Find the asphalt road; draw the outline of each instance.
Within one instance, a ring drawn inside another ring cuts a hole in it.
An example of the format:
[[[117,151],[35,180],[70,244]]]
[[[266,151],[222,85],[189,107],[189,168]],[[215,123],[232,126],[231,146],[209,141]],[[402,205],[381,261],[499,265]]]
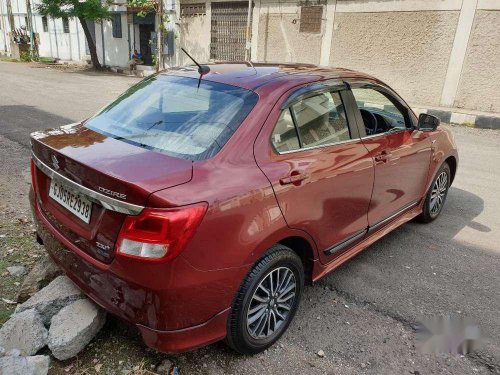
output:
[[[500,132],[454,127],[461,160],[455,182],[450,190],[444,210],[439,219],[428,225],[408,223],[379,241],[312,287],[306,288],[301,308],[290,328],[278,345],[257,356],[243,357],[235,355],[222,344],[216,344],[192,353],[171,357],[178,362],[185,373],[260,373],[410,374],[473,374],[500,373],[500,162]],[[89,116],[137,80],[113,75],[81,72],[71,73],[19,64],[0,62],[0,208],[27,212],[26,193],[29,181],[29,133],[36,130],[72,122]],[[417,347],[415,328],[422,319],[450,315],[467,317],[481,328],[481,339],[472,355],[424,354]],[[319,358],[315,353],[320,349],[325,352],[325,358]]]

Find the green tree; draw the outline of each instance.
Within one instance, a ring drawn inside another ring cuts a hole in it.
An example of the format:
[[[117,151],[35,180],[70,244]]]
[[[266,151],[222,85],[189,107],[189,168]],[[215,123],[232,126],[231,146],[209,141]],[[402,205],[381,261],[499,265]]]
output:
[[[90,52],[92,63],[95,69],[101,69],[102,67],[98,59],[95,43],[90,32],[87,21],[101,21],[110,18],[110,13],[108,9],[112,2],[112,0],[54,0],[41,0],[41,3],[37,6],[39,13],[45,16],[49,16],[55,18],[78,18],[84,32]]]

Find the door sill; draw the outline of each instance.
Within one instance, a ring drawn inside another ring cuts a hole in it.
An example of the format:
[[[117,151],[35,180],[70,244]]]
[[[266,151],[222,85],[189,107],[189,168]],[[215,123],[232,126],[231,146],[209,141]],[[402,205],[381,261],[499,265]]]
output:
[[[392,221],[386,221],[387,224],[379,226],[366,234],[360,241],[356,243],[346,251],[342,253],[327,264],[315,263],[312,278],[313,283],[317,281],[341,265],[345,262],[359,253],[384,236],[398,227],[413,219],[421,213],[421,209],[418,204],[415,206],[411,206],[401,213],[400,216],[395,217]]]
[[[369,226],[365,229],[359,231],[323,251],[326,256],[331,256],[348,247],[353,245],[367,235],[374,232],[406,212],[418,205],[421,200],[419,199],[408,204],[393,214],[379,221],[373,225]]]

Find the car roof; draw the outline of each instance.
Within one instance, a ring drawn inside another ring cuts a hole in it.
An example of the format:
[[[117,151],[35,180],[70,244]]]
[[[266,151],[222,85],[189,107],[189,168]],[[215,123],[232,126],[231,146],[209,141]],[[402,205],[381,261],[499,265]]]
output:
[[[350,78],[361,79],[376,80],[375,78],[364,73],[342,68],[323,67],[310,64],[265,63],[233,62],[220,62],[216,63],[202,64],[210,67],[210,72],[204,75],[202,79],[236,86],[251,90],[255,90],[271,82],[285,78],[288,83],[295,81],[299,84],[309,81],[310,82],[318,81],[328,79],[346,79]],[[160,74],[183,76],[194,78],[199,78],[198,69],[196,65],[191,65],[170,69]]]

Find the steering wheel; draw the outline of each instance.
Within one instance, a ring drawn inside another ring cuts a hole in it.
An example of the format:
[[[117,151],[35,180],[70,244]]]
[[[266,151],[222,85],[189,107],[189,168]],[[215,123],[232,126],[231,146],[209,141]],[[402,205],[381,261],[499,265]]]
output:
[[[360,110],[367,134],[368,135],[372,135],[376,134],[378,127],[378,121],[374,114],[369,111],[364,109],[360,109]]]

